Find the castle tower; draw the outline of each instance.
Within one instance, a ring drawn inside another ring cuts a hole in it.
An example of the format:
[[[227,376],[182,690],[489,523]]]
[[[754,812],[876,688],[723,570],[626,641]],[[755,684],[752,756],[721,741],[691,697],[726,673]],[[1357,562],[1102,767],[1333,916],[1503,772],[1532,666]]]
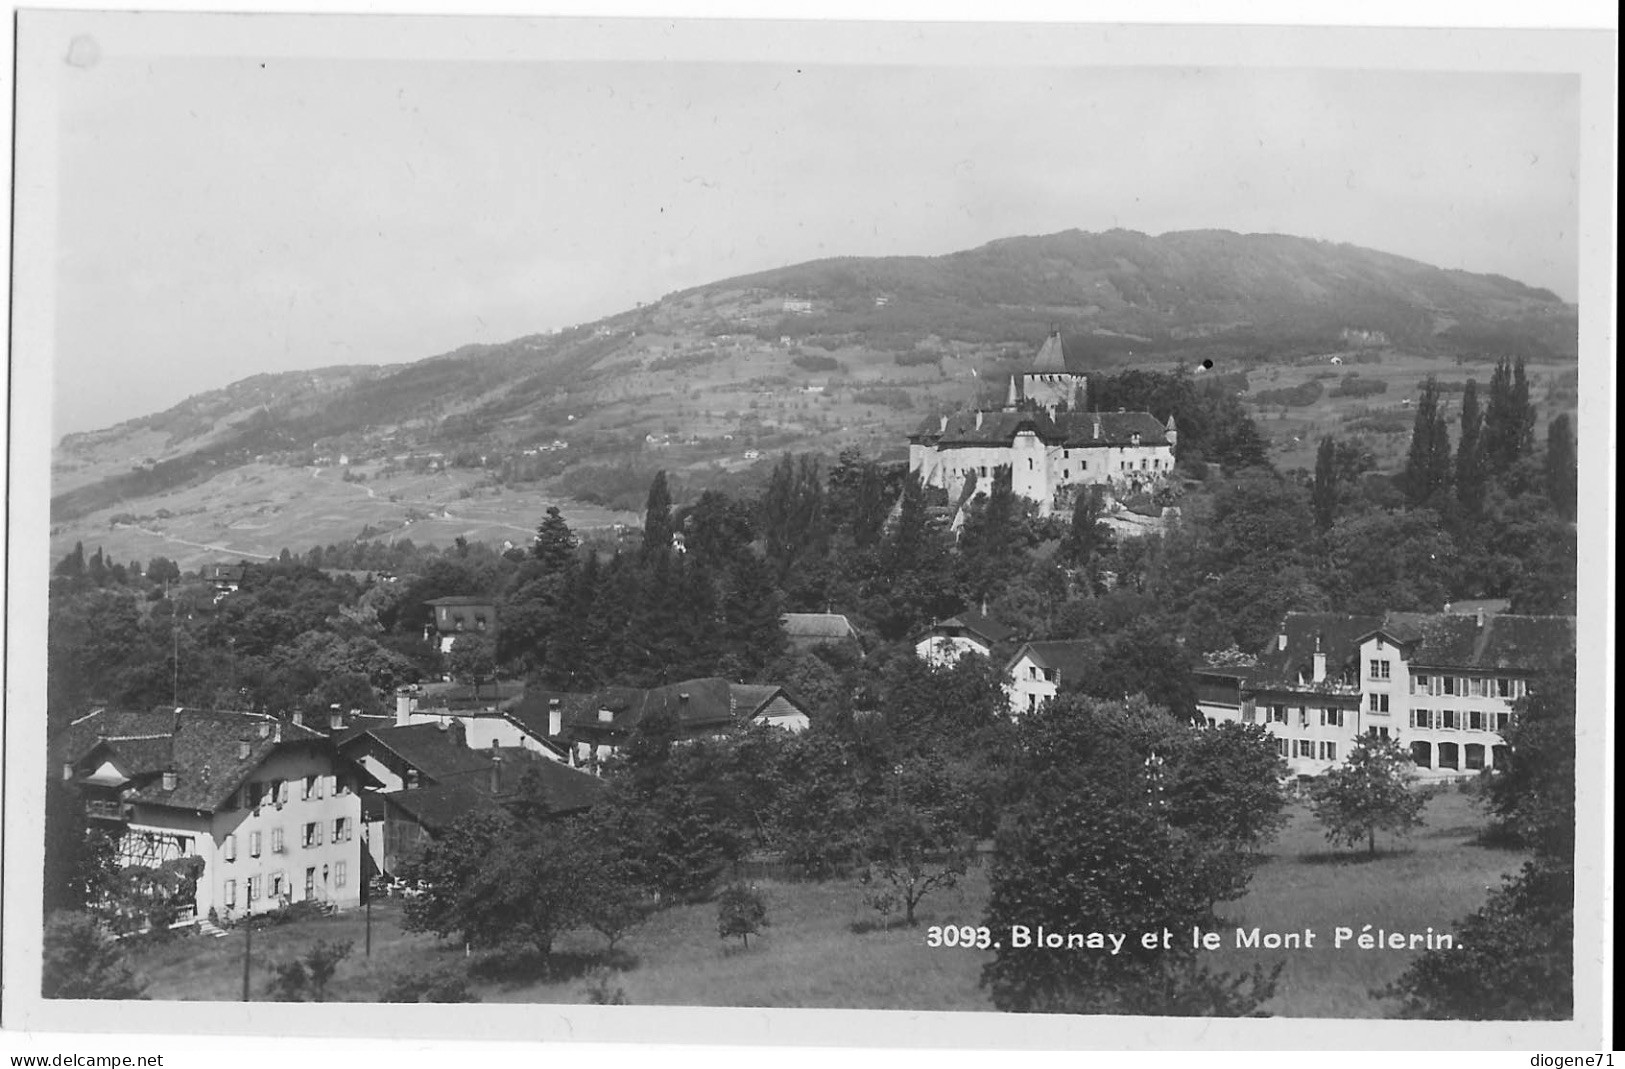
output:
[[[1076,408],[1079,404],[1079,398],[1087,396],[1087,376],[1071,373],[1067,368],[1060,330],[1054,329],[1040,348],[1031,370],[1021,376],[1021,397],[1047,410],[1053,417],[1058,407]]]

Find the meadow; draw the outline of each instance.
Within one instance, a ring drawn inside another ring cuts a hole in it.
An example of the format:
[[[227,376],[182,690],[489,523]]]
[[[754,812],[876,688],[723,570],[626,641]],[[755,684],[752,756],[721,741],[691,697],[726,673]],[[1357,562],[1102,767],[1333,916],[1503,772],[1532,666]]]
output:
[[[366,917],[361,911],[255,932],[252,996],[262,999],[274,962],[291,960],[319,940],[354,942],[333,983],[334,998],[375,1002],[394,978],[433,969],[468,969],[472,989],[486,1003],[582,1003],[591,986],[622,992],[630,1004],[949,1010],[992,1010],[978,977],[992,951],[927,947],[924,935],[929,924],[980,924],[988,889],[986,867],[974,868],[958,886],[925,899],[918,927],[880,926],[857,881],[757,881],[767,900],[770,926],[746,948],[717,938],[715,905],[703,903],[666,909],[626,936],[611,959],[600,935],[577,931],[560,940],[549,970],[529,960],[465,954],[463,946],[402,931],[400,903],[387,900],[373,907],[371,957],[363,955]],[[1485,819],[1467,794],[1448,788],[1429,799],[1424,826],[1406,841],[1380,839],[1377,857],[1331,851],[1308,809],[1297,803],[1242,900],[1221,905],[1223,949],[1212,952],[1212,965],[1231,969],[1285,962],[1275,997],[1263,1009],[1272,1015],[1298,1017],[1382,1017],[1387,1007],[1370,993],[1394,981],[1419,951],[1333,949],[1334,927],[1443,932],[1482,903],[1488,889],[1522,866],[1522,854],[1478,845]],[[225,938],[184,937],[137,951],[133,961],[157,999],[236,1000],[242,995],[244,935],[237,931]],[[1233,947],[1235,927],[1271,932],[1317,931],[1313,949],[1254,950]]]

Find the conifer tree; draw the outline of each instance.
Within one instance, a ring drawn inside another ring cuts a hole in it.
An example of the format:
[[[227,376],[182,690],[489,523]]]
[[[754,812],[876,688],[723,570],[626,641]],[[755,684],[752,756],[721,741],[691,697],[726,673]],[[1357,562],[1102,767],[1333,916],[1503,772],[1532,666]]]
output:
[[[557,506],[550,506],[546,511],[546,516],[538,527],[536,539],[533,546],[533,556],[543,564],[546,575],[553,576],[562,575],[575,559],[576,539]]]
[[[644,525],[643,556],[648,560],[652,555],[670,553],[673,532],[670,491],[665,470],[657,472],[651,484],[647,498]]]
[[[1456,455],[1455,476],[1457,499],[1464,513],[1469,516],[1477,516],[1482,508],[1484,492],[1484,464],[1482,455],[1483,415],[1479,404],[1476,380],[1470,380],[1466,384],[1463,396],[1461,415],[1461,436]]]

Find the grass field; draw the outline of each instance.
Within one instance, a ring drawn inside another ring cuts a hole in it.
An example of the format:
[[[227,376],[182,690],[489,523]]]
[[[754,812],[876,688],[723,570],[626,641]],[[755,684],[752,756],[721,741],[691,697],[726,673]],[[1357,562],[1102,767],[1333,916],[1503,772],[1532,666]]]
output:
[[[926,924],[979,924],[987,893],[987,870],[978,868],[957,888],[925,899],[918,928],[877,928],[856,882],[763,882],[771,926],[746,950],[717,938],[714,906],[704,904],[667,909],[623,940],[607,982],[622,989],[632,1004],[951,1010],[991,1010],[978,974],[992,952],[926,947]],[[1380,841],[1377,859],[1329,853],[1319,827],[1303,807],[1297,807],[1244,898],[1223,908],[1225,944],[1233,943],[1235,925],[1285,933],[1310,928],[1318,933],[1316,949],[1265,951],[1225,949],[1212,954],[1222,969],[1285,961],[1276,996],[1265,1009],[1276,1016],[1377,1017],[1385,1008],[1367,993],[1394,980],[1417,952],[1331,949],[1332,928],[1368,924],[1394,931],[1443,931],[1482,903],[1486,889],[1521,866],[1522,855],[1475,845],[1484,820],[1466,796],[1450,790],[1429,800],[1426,826],[1397,850]],[[373,908],[373,955],[363,957],[364,918],[360,911],[255,933],[252,987],[261,998],[274,961],[288,961],[319,940],[354,940],[354,954],[339,968],[333,990],[347,1001],[375,1001],[393,977],[430,968],[469,967],[474,989],[486,1003],[585,1002],[588,984],[604,966],[603,941],[593,933],[573,933],[559,942],[551,975],[539,976],[533,964],[464,956],[463,948],[401,931],[399,904],[389,901]],[[241,995],[244,936],[237,932],[224,939],[186,938],[140,951],[135,960],[153,998],[237,1000]]]

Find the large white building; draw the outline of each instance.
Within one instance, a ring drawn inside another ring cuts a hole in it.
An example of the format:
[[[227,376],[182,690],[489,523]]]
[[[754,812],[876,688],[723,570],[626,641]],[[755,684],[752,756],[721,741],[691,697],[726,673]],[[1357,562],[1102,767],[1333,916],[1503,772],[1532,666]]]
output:
[[[1274,641],[1260,654],[1212,660],[1197,671],[1198,708],[1209,723],[1234,722],[1261,724],[1270,732],[1293,774],[1316,775],[1345,759],[1357,738],[1369,734],[1399,740],[1425,778],[1454,778],[1505,765],[1509,754],[1502,733],[1510,721],[1514,704],[1543,673],[1557,668],[1575,647],[1574,617],[1509,615],[1477,608],[1470,612],[1400,613],[1368,616],[1322,613],[1288,613]]]
[[[1090,412],[1087,377],[1067,369],[1059,332],[1046,339],[1030,371],[1011,377],[1004,407],[928,418],[910,436],[910,468],[926,485],[944,488],[951,499],[959,500],[968,479],[976,478],[976,488],[987,488],[999,467],[1010,467],[1013,492],[1036,503],[1044,516],[1069,507],[1078,487],[1101,486],[1116,494],[1135,493],[1161,484],[1172,472],[1178,433],[1172,413],[1165,424],[1149,412]]]
[[[343,909],[359,903],[365,877],[361,849],[361,791],[377,785],[368,774],[339,755],[331,738],[304,727],[259,714],[161,707],[150,711],[97,710],[74,722],[52,745],[64,779],[82,793],[88,819],[116,837],[119,864],[157,869],[171,861],[194,857],[202,862],[192,907],[175,920],[206,919],[212,910],[221,919],[274,909],[296,901],[321,900]]]

